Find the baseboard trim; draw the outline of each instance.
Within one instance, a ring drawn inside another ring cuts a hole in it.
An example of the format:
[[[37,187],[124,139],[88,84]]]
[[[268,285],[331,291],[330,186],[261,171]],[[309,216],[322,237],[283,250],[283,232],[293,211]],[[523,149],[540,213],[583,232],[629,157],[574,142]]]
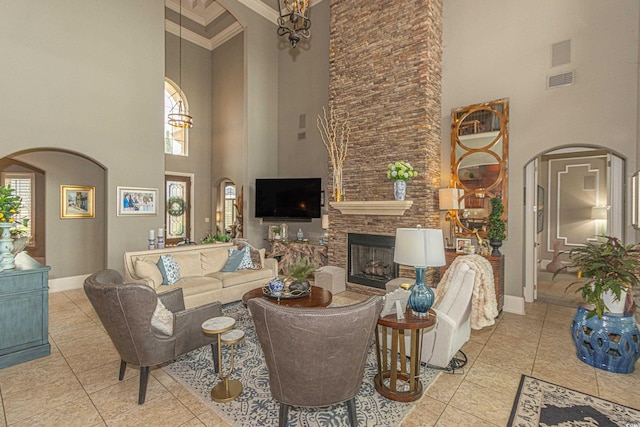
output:
[[[505,295],[503,310],[506,312],[523,315],[525,314],[524,302],[525,303],[524,297],[520,297]]]
[[[49,293],[53,293],[74,290],[83,288],[83,284],[85,279],[91,275],[87,274],[85,275],[73,276],[53,279],[49,279],[48,283],[49,287]]]

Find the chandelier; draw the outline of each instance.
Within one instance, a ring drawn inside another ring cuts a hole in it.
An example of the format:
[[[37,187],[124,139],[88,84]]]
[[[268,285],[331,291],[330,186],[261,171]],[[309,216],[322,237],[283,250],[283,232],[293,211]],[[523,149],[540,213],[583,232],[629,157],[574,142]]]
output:
[[[279,16],[277,21],[278,25],[277,33],[280,37],[288,34],[289,42],[294,49],[302,36],[307,39],[311,36],[309,29],[311,25],[309,18],[309,0],[278,0]]]
[[[187,112],[185,106],[184,111],[182,100],[179,100],[177,104],[173,107],[168,115],[168,121],[169,125],[179,128],[191,128],[193,125],[193,119]],[[181,76],[182,62],[182,39],[181,35],[182,29],[182,0],[180,0],[179,17],[180,15],[179,22],[179,84],[178,82],[179,91],[182,92]]]

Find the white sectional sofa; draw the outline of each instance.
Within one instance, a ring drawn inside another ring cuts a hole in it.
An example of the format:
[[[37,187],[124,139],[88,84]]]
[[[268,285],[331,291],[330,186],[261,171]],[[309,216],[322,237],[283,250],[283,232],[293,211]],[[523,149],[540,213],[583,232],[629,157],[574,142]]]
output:
[[[260,248],[261,269],[246,269],[233,272],[221,272],[229,257],[229,249],[236,246],[230,242],[221,244],[191,245],[153,250],[130,252],[124,252],[124,278],[126,282],[133,282],[144,283],[153,288],[159,293],[178,287],[182,288],[186,307],[188,308],[216,301],[224,303],[239,301],[246,292],[262,286],[277,275],[278,269],[277,259],[265,258],[265,250]],[[178,264],[180,271],[180,279],[172,285],[162,285],[162,274],[157,266],[160,255],[171,254]]]

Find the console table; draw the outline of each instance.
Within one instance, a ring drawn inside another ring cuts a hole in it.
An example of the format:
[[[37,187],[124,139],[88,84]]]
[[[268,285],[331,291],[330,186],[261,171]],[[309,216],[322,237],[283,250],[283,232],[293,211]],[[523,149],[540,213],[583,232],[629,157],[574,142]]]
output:
[[[502,311],[504,303],[504,262],[505,256],[496,257],[488,255],[490,256],[484,256],[490,263],[493,269],[495,289],[497,305],[498,311]],[[446,250],[445,252],[446,262],[445,266],[441,267],[440,271],[441,277],[454,260],[459,256],[462,256],[466,254],[459,254],[454,251]]]
[[[51,269],[40,264],[24,252],[15,257],[16,268],[0,272],[0,369],[49,355],[51,350],[48,341],[48,271]]]
[[[284,275],[288,274],[289,268],[293,262],[300,257],[305,257],[314,261],[318,267],[327,265],[328,259],[327,246],[303,241],[293,241],[271,240],[271,249],[268,256],[274,258],[278,258],[279,269]]]

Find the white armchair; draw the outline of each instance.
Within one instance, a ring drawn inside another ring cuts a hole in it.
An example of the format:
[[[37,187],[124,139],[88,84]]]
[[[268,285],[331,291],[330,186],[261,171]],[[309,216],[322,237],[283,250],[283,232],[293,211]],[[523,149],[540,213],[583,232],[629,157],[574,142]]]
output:
[[[460,348],[470,339],[472,298],[476,273],[467,263],[460,262],[455,264],[450,274],[448,287],[444,296],[432,307],[437,314],[435,327],[425,332],[423,338],[421,357],[421,361],[432,366],[454,370],[464,365],[465,360],[451,362]],[[386,283],[386,291],[390,292],[398,288],[400,284],[407,283],[408,279],[404,278],[396,278]]]

